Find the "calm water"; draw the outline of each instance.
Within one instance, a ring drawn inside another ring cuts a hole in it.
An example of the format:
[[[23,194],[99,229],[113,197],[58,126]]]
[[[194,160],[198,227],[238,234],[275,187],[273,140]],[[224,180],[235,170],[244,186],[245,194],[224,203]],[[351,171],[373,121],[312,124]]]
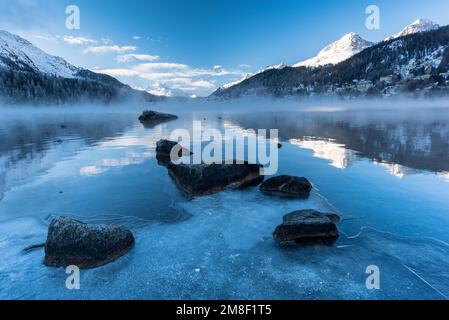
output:
[[[375,111],[304,112],[300,110],[278,111],[206,111],[175,110],[179,120],[146,129],[136,120],[141,110],[96,112],[77,111],[7,112],[0,114],[0,284],[0,299],[74,298],[223,299],[390,299],[395,298],[446,299],[449,292],[449,109],[415,109],[411,112],[387,110]],[[201,120],[204,127],[235,130],[279,128],[283,147],[279,152],[279,174],[306,176],[316,187],[309,200],[289,201],[264,196],[255,188],[242,191],[230,191],[189,201],[176,187],[164,167],[158,165],[155,156],[155,143],[162,138],[168,138],[175,128],[192,128],[192,120]],[[43,267],[43,249],[24,254],[22,249],[32,244],[44,242],[49,221],[62,213],[89,222],[124,225],[132,229],[136,237],[136,246],[128,255],[109,265],[81,272],[81,291],[66,291],[64,270]],[[286,213],[305,208],[339,212],[344,219],[340,226],[342,235],[334,247],[312,247],[286,251],[277,247],[270,235]],[[381,290],[371,291],[365,288],[366,267],[377,264],[381,272]]]

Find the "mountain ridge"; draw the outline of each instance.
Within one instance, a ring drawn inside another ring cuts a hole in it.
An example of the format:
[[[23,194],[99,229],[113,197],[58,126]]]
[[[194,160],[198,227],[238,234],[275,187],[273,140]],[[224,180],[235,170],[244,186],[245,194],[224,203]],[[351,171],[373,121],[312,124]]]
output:
[[[357,33],[352,32],[345,35],[338,40],[330,44],[323,49],[315,57],[298,63],[292,66],[295,67],[299,67],[303,66],[310,67],[315,67],[322,66],[328,64],[336,64],[346,60],[356,54],[375,44],[360,37]]]
[[[339,39],[326,46],[314,57],[300,62],[293,65],[294,68],[303,67],[309,67],[311,68],[324,66],[328,64],[334,65],[344,61],[350,58],[364,50],[377,44],[366,40],[359,35],[353,32],[350,32]],[[386,38],[383,42],[387,42],[406,35],[434,30],[440,27],[438,24],[427,19],[420,18],[406,27],[398,34]],[[267,70],[263,70],[253,74],[248,74],[242,79],[221,86],[217,91],[220,91],[228,89],[243,82],[260,73],[262,73]]]
[[[98,102],[107,103],[120,102],[130,98],[150,102],[158,101],[163,99],[146,92],[136,90],[108,75],[96,73],[87,69],[76,67],[60,57],[49,54],[35,46],[28,40],[4,30],[0,30],[0,98],[2,102],[8,104],[27,103],[40,104],[45,103],[58,104],[84,102]]]
[[[327,65],[314,68],[302,67],[287,67],[281,70],[270,70],[255,76],[244,81],[240,84],[224,90],[220,88],[208,98],[213,99],[225,99],[249,96],[269,95],[281,97],[286,96],[313,96],[317,95],[326,96],[390,96],[400,94],[431,95],[442,94],[447,95],[449,91],[449,26],[434,30],[407,35],[384,42],[379,43],[362,51],[349,59],[334,65]]]
[[[383,41],[387,41],[395,39],[404,36],[416,33],[425,32],[437,29],[441,26],[440,25],[430,20],[426,19],[419,18],[414,22],[407,26],[400,32],[385,39]]]

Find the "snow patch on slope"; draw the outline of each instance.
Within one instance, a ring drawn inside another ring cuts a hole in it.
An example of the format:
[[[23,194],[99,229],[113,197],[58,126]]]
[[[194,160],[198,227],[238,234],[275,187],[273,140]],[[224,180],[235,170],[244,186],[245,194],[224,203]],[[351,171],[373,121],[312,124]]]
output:
[[[425,32],[437,29],[441,26],[440,25],[434,22],[427,19],[419,19],[414,22],[406,27],[399,33],[389,37],[384,40],[387,41],[395,39],[396,39],[400,37],[409,35],[422,32]]]
[[[373,45],[374,43],[365,40],[361,37],[355,33],[351,32],[352,33],[347,34],[337,41],[332,43],[320,51],[316,57],[297,63],[292,67],[316,67],[331,64],[337,64],[350,58],[356,54]]]
[[[275,70],[280,70],[288,66],[282,62],[281,64],[269,66],[256,72],[257,73],[248,73],[242,78],[233,82],[226,84],[225,84],[220,88],[223,89],[228,89],[239,84],[248,79],[256,75],[264,72],[270,70],[277,69]]]
[[[63,59],[46,53],[32,44],[28,41],[18,36],[5,31],[0,30],[0,66],[4,68],[8,67],[6,63],[2,62],[1,58],[5,58],[10,60],[19,66],[24,68],[29,67],[37,72],[67,78],[74,78],[81,69],[70,64]]]

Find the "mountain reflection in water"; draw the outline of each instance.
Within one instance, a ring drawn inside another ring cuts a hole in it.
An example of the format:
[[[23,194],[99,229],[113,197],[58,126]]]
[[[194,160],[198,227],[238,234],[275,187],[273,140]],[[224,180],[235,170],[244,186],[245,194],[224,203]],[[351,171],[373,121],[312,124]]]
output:
[[[359,158],[367,158],[378,164],[387,167],[391,173],[400,176],[417,171],[430,171],[446,177],[449,170],[449,112],[441,110],[408,113],[398,112],[347,112],[325,113],[288,112],[276,113],[261,113],[256,117],[250,114],[245,114],[234,117],[234,123],[244,128],[278,128],[280,139],[291,143],[301,148],[312,150],[317,158],[329,160],[332,166],[343,169],[349,166]]]

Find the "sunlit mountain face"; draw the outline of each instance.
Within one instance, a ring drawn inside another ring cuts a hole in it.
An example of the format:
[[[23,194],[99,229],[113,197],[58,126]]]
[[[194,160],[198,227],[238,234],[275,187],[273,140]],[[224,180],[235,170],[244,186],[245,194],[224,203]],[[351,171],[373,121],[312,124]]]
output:
[[[235,121],[243,128],[279,128],[280,139],[288,142],[302,149],[311,150],[316,158],[328,160],[331,166],[341,169],[347,168],[354,162],[365,158],[383,167],[398,178],[421,171],[429,171],[445,177],[449,169],[449,113],[445,111],[430,112],[414,114],[398,112],[394,112],[387,115],[373,112],[369,113],[356,113],[349,114],[345,112],[321,113],[293,112],[274,113],[265,117],[254,117],[242,115]]]

